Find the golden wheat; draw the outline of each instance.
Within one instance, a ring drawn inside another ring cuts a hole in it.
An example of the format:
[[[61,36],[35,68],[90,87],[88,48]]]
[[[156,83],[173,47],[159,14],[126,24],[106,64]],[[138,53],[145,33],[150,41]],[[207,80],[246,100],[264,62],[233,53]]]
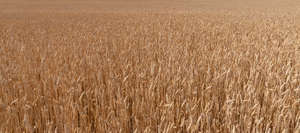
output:
[[[297,22],[299,16],[283,12],[228,11],[224,12],[217,11],[205,12],[141,12],[137,13],[81,12],[10,12],[2,13],[0,20],[0,132],[94,132],[226,132],[300,132],[300,81],[295,72],[299,70],[300,58],[298,44],[300,27]]]

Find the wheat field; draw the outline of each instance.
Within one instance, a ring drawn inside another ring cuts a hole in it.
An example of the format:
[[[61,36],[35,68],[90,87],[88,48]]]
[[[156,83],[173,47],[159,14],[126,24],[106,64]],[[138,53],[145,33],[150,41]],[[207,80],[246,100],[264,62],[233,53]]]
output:
[[[179,0],[161,4],[157,2],[130,2],[86,1],[88,2],[66,0],[62,2],[30,1],[15,0],[14,2],[2,0],[0,6],[0,133],[103,133],[107,132],[134,133],[173,133],[177,132],[190,133],[300,133],[300,62],[300,11],[296,10],[296,3],[287,5],[274,4],[267,8],[268,3],[249,3],[244,6],[241,2],[234,6],[230,2],[226,4],[218,2],[200,1],[186,2],[184,6]],[[254,8],[245,6],[259,5]]]

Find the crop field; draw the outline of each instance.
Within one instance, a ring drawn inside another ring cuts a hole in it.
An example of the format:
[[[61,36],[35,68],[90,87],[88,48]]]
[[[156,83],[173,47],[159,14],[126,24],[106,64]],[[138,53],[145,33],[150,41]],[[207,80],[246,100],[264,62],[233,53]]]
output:
[[[300,3],[288,0],[262,1],[248,1],[229,0],[225,3],[218,0],[174,0],[158,1],[116,0],[112,1],[104,0],[89,0],[85,1],[77,0],[50,1],[24,0],[0,0],[0,133],[103,133],[107,132],[116,133],[199,133],[300,133],[300,9]]]

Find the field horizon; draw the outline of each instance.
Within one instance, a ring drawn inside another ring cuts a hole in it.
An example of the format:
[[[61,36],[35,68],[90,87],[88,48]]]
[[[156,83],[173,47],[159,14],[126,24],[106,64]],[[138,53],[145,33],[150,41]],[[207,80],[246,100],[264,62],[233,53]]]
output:
[[[0,0],[0,11],[5,12],[16,12],[20,11],[25,12],[38,12],[42,11],[47,12],[77,12],[75,11],[84,12],[99,12],[103,11],[110,12],[131,12],[156,11],[160,12],[169,11],[179,11],[183,12],[190,11],[196,12],[203,11],[220,11],[228,10],[239,11],[248,10],[265,11],[269,10],[290,11],[296,13],[299,11],[300,2],[292,0],[225,0],[227,1],[219,0],[159,0],[150,0],[152,1],[144,0],[51,0],[53,1],[43,0]]]

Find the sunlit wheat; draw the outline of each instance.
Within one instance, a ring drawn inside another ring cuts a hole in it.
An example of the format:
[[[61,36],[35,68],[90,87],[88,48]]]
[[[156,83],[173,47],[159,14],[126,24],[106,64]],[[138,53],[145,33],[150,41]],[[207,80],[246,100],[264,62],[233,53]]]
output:
[[[222,132],[251,133],[262,132],[299,132],[300,126],[300,81],[296,74],[300,67],[299,35],[299,25],[295,22],[295,16],[284,12],[276,14],[272,12],[231,11],[191,12],[165,12],[111,13],[99,12],[95,13],[87,12],[29,12],[0,14],[0,49],[0,132],[23,132],[34,133],[52,132],[81,133],[104,132],[143,132],[147,133],[158,132],[209,132],[213,133]]]

